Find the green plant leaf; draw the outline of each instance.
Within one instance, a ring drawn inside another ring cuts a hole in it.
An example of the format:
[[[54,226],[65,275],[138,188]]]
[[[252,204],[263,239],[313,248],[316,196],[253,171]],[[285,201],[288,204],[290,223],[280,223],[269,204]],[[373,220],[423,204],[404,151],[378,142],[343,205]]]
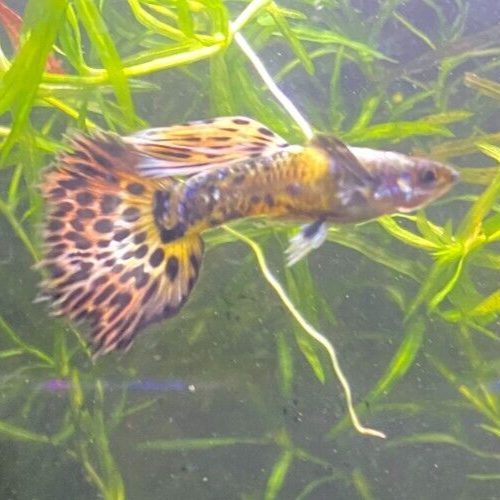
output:
[[[17,441],[25,441],[30,442],[43,443],[47,444],[50,443],[50,438],[45,435],[32,432],[4,421],[0,421],[0,436]]]
[[[218,116],[229,116],[236,114],[236,110],[230,78],[224,54],[222,53],[213,56],[210,60],[211,90],[211,107],[213,115]]]
[[[317,315],[317,311],[313,303],[314,298],[318,293],[309,271],[307,261],[304,259],[291,268],[286,268],[285,273],[287,285],[292,301],[302,304],[303,308],[308,311],[309,320],[312,324],[316,324],[318,320]],[[317,378],[323,383],[325,382],[325,373],[320,359],[317,353],[316,345],[308,335],[304,334],[303,330],[294,324],[293,329],[298,347],[309,363]]]
[[[174,451],[201,450],[208,450],[219,447],[225,447],[239,445],[265,445],[270,443],[270,440],[264,438],[240,437],[236,437],[234,438],[211,438],[162,440],[148,441],[141,443],[137,446],[138,449],[143,450]]]
[[[195,36],[195,29],[194,24],[189,7],[188,0],[177,0],[178,25],[180,30],[184,33],[185,36],[192,38]]]
[[[391,122],[378,124],[363,128],[358,129],[343,135],[342,138],[351,143],[357,144],[371,143],[378,141],[396,143],[413,136],[432,136],[453,137],[453,133],[444,126],[423,121],[407,122],[399,121],[401,122]]]
[[[374,496],[371,490],[372,490],[368,479],[365,475],[360,468],[355,468],[352,474],[352,480],[353,484],[362,500],[374,500]]]
[[[491,80],[477,76],[476,74],[470,73],[465,73],[464,80],[464,84],[469,87],[479,91],[482,94],[497,100],[500,100],[500,84]]]
[[[4,160],[13,145],[19,138],[28,120],[32,105],[36,96],[38,86],[44,72],[47,59],[52,47],[67,6],[68,0],[31,0],[27,8],[37,13],[38,20],[33,26],[26,41],[22,46],[14,60],[13,64],[0,80],[0,116],[4,114],[10,109],[12,117],[12,123],[10,133],[2,150],[2,156]]]
[[[406,328],[404,337],[399,347],[393,356],[385,372],[379,379],[376,385],[363,399],[371,404],[384,397],[389,393],[399,380],[401,380],[412,366],[421,348],[425,331],[425,322],[423,318],[416,318]],[[347,429],[350,424],[349,416],[345,415],[327,434],[328,439],[334,439]],[[358,404],[355,409],[360,416],[366,413],[367,409],[366,404]]]
[[[470,312],[470,316],[480,316],[492,314],[497,314],[500,310],[500,288],[487,297],[481,302]]]
[[[408,324],[402,341],[396,352],[393,356],[385,372],[379,379],[375,387],[371,390],[366,399],[370,401],[378,399],[389,392],[397,382],[404,377],[413,364],[421,348],[426,328],[424,318],[418,317]]]
[[[345,46],[347,48],[351,49],[363,58],[367,60],[380,59],[380,60],[393,61],[393,60],[382,53],[365,44],[333,32],[310,27],[305,25],[293,27],[293,31],[300,40],[324,44],[336,44]]]
[[[496,201],[500,192],[500,172],[495,179],[482,194],[463,219],[459,227],[457,234],[458,238],[470,245],[477,237],[481,229],[481,225],[483,220],[489,212]],[[478,147],[486,154],[500,163],[500,148],[489,144],[481,143]]]
[[[310,75],[314,74],[315,70],[314,66],[307,52],[293,31],[289,26],[288,23],[274,2],[268,7],[268,11],[273,18],[277,27],[290,46],[293,52],[300,61],[305,69]]]
[[[384,216],[377,219],[378,223],[382,225],[382,227],[392,235],[401,241],[411,246],[429,251],[437,251],[442,247],[434,242],[421,237],[405,229],[398,225],[394,218],[388,216]]]
[[[278,362],[280,371],[280,377],[281,393],[284,399],[288,399],[290,396],[292,391],[294,374],[293,357],[291,350],[288,344],[284,333],[280,331],[275,335],[278,358]]]
[[[293,452],[286,449],[275,464],[268,479],[264,496],[264,500],[275,500],[281,490],[294,458]]]
[[[123,69],[123,65],[119,54],[112,38],[98,8],[93,0],[75,0],[75,4],[80,18],[104,66],[108,72],[110,80],[113,85],[119,103],[122,109],[128,125],[130,128],[135,123],[135,117],[134,108],[128,82]]]
[[[443,444],[455,446],[461,448],[474,455],[483,458],[492,458],[500,460],[500,454],[487,452],[473,447],[452,435],[444,433],[421,433],[401,438],[397,438],[388,442],[388,447],[397,447],[410,444]]]

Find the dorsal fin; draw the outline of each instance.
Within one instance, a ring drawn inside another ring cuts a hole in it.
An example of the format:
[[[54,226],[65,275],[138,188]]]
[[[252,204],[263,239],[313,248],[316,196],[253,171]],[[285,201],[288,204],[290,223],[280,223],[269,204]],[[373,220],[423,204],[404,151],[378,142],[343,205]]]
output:
[[[284,139],[262,124],[250,118],[237,116],[235,117],[224,117],[161,128],[148,129],[124,138],[125,142],[133,145],[143,155],[137,166],[139,174],[146,177],[159,178],[192,175],[206,169],[230,164],[257,155],[270,155],[290,146]]]
[[[373,181],[373,176],[359,161],[345,144],[333,135],[325,134],[316,134],[310,141],[311,146],[319,148],[325,151],[334,163],[339,169],[344,169],[348,171],[360,181],[364,183]]]

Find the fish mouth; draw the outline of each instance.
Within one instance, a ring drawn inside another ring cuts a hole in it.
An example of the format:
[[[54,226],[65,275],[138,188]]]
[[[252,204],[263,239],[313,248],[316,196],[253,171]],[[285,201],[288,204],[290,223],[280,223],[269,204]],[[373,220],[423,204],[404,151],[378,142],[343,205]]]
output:
[[[459,171],[452,167],[446,166],[448,174],[448,179],[444,179],[441,188],[440,186],[438,197],[444,194],[447,192],[458,183],[461,179],[461,175]]]
[[[439,187],[435,187],[434,192],[430,195],[428,191],[424,190],[413,191],[412,201],[407,200],[403,206],[398,207],[398,211],[402,213],[411,213],[424,207],[445,195],[454,185],[459,180],[460,176],[458,172],[454,171],[454,175],[451,182],[443,182]]]
[[[450,175],[452,183],[452,185],[456,184],[457,183],[461,180],[461,176],[460,172],[453,168],[449,167],[451,171]]]

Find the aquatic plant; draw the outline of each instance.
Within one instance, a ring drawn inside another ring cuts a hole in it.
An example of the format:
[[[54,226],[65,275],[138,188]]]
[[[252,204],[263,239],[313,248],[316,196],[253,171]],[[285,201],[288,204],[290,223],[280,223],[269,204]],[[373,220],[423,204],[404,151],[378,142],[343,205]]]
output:
[[[497,26],[471,34],[472,14],[464,1],[456,0],[449,12],[432,0],[420,2],[433,30],[419,22],[413,2],[383,0],[355,8],[349,0],[277,2],[163,1],[30,0],[25,6],[19,47],[2,36],[0,59],[1,164],[0,169],[0,225],[5,236],[0,247],[2,290],[0,294],[0,437],[3,442],[21,442],[35,453],[52,453],[76,463],[90,483],[105,499],[135,498],[120,451],[135,457],[147,456],[171,466],[170,458],[210,452],[261,449],[267,467],[260,483],[219,484],[243,498],[311,498],[323,488],[347,488],[360,498],[386,497],[385,485],[373,481],[380,471],[362,456],[340,468],[331,447],[365,449],[352,435],[349,418],[331,418],[344,412],[342,402],[326,404],[327,414],[309,433],[319,442],[310,449],[295,425],[311,413],[292,401],[308,375],[302,354],[315,377],[326,385],[320,394],[331,401],[337,390],[322,350],[283,311],[255,272],[258,266],[250,253],[238,245],[236,232],[253,241],[306,319],[335,342],[354,388],[358,414],[391,435],[387,444],[376,444],[388,457],[398,448],[424,453],[423,446],[458,447],[466,457],[476,457],[462,470],[473,482],[499,479],[496,439],[500,436],[500,404],[495,380],[498,376],[499,253],[499,192],[500,132],[496,127],[499,93]],[[126,133],[145,127],[228,114],[250,115],[292,141],[303,141],[301,130],[273,98],[233,39],[241,31],[271,69],[274,77],[317,130],[332,131],[351,144],[411,151],[460,164],[465,182],[463,188],[430,209],[414,215],[388,217],[355,227],[329,229],[327,249],[288,270],[281,254],[293,229],[282,224],[237,223],[232,232],[217,230],[206,237],[215,261],[223,250],[242,263],[221,280],[208,263],[203,286],[184,315],[147,341],[117,367],[108,359],[91,366],[83,336],[71,326],[47,319],[43,308],[31,305],[37,277],[27,268],[39,258],[39,224],[44,206],[36,189],[40,171],[63,146],[66,130],[100,127]],[[162,422],[152,431],[140,423],[156,416],[160,397],[147,393],[138,398],[129,390],[107,391],[102,381],[114,373],[126,380],[149,373],[151,356],[160,356],[165,365],[189,378],[200,365],[215,379],[244,372],[248,420],[259,422],[246,433],[241,425],[228,434],[208,415],[207,437],[181,432]],[[49,395],[35,382],[47,379],[71,380],[68,391]],[[262,374],[255,366],[258,349],[273,353],[261,361],[279,396],[262,387]],[[289,471],[296,467],[314,468],[314,478],[300,483]],[[417,391],[410,381],[425,364],[424,382]],[[429,419],[433,426],[421,431],[406,422]],[[191,498],[202,498],[203,483],[190,486]],[[250,297],[266,292],[269,304],[256,304]],[[428,387],[439,387],[439,401],[433,401]],[[55,413],[53,420],[41,426],[39,418]],[[272,413],[277,396],[284,414]],[[416,49],[399,42],[411,36]],[[203,359],[208,349],[215,360],[212,364]],[[214,310],[226,311],[223,318],[214,318]],[[363,304],[376,301],[372,312]],[[229,358],[237,356],[238,372]]]

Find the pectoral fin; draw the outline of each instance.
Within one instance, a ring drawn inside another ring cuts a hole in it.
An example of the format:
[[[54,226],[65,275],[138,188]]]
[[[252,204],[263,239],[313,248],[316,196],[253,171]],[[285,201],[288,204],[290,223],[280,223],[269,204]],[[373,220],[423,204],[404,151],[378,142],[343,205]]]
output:
[[[302,226],[298,234],[290,239],[290,244],[286,251],[287,259],[287,266],[292,266],[315,249],[319,248],[322,245],[326,238],[328,229],[325,220],[319,220],[312,223],[308,224]]]

